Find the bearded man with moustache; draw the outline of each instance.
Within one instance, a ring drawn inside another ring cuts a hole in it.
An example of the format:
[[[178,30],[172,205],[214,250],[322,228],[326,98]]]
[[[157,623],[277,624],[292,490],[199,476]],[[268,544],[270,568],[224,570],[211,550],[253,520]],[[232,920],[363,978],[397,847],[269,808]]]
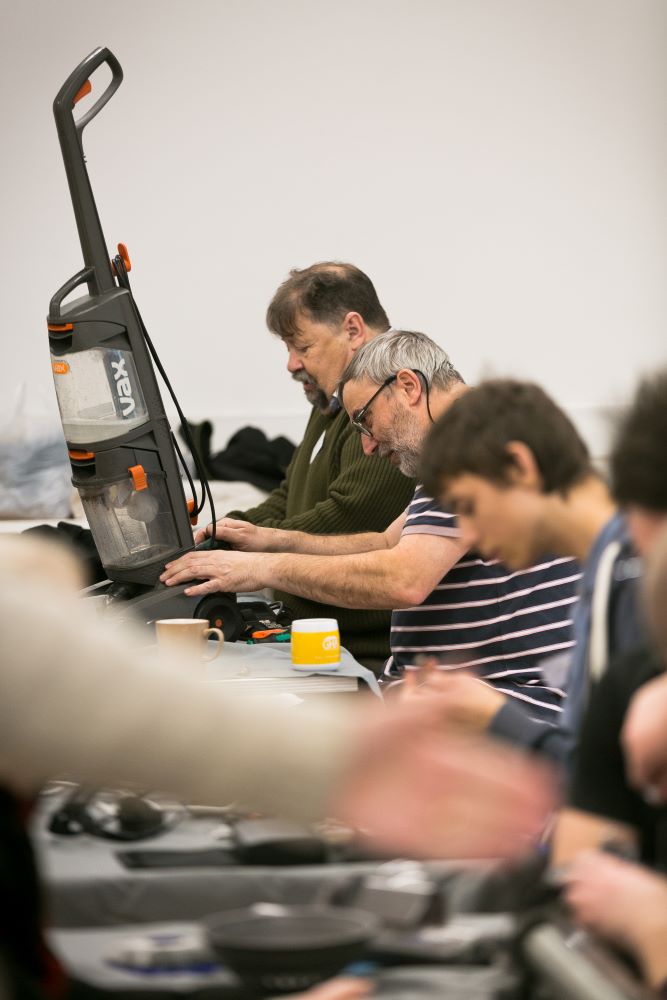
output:
[[[369,277],[350,263],[322,262],[301,270],[294,269],[276,292],[267,310],[267,328],[282,339],[288,351],[287,369],[295,380],[302,384],[306,397],[313,407],[303,439],[294,454],[282,483],[259,505],[247,511],[232,511],[218,525],[217,536],[230,519],[282,532],[333,535],[385,530],[407,506],[415,486],[388,463],[367,463],[360,440],[337,399],[336,388],[344,370],[360,348],[375,336],[389,330],[390,323]],[[343,644],[361,663],[378,670],[389,654],[390,611],[346,608],[276,589],[275,598],[285,602],[297,618],[335,616],[338,620]],[[210,526],[195,538],[200,542],[212,531]],[[293,535],[282,535],[286,552]]]

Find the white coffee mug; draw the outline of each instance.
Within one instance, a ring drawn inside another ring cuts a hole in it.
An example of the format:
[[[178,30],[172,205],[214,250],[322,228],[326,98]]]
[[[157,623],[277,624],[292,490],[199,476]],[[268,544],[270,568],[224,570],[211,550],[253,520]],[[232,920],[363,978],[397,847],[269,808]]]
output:
[[[220,629],[210,627],[207,619],[174,619],[159,620],[155,622],[156,634],[158,644],[163,648],[175,653],[199,658],[205,662],[209,662],[217,657],[221,652],[224,641],[224,634]],[[216,636],[218,641],[212,653],[207,656],[208,642],[209,636]]]

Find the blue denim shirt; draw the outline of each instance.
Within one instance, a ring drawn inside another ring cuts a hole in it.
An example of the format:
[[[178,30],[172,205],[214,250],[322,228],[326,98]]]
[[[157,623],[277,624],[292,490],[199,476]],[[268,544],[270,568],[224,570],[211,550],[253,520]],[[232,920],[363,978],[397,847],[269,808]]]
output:
[[[566,683],[567,695],[559,726],[551,726],[533,718],[513,704],[506,703],[497,713],[490,726],[490,732],[524,746],[540,750],[570,767],[588,691],[587,667],[593,593],[602,554],[610,543],[620,541],[622,548],[615,562],[607,610],[609,632],[608,651],[611,658],[640,644],[646,638],[637,601],[638,562],[632,555],[631,544],[623,516],[617,512],[605,525],[599,533],[582,568],[582,576],[579,598],[573,616],[575,643]]]

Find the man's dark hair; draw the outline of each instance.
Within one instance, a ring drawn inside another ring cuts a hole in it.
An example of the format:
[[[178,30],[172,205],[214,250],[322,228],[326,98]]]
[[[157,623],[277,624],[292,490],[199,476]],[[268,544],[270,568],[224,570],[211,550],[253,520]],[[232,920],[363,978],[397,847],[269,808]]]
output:
[[[667,512],[667,370],[641,381],[632,405],[620,421],[611,455],[611,476],[613,493],[620,505],[635,504],[652,511]]]
[[[421,481],[429,494],[436,497],[442,494],[451,478],[468,473],[476,475],[499,484],[508,484],[513,459],[506,449],[509,442],[520,441],[531,449],[542,478],[544,493],[565,492],[592,471],[588,449],[570,420],[538,385],[511,380],[489,380],[466,392],[452,403],[432,428],[425,442],[422,457]]]
[[[292,269],[288,278],[277,290],[267,310],[266,322],[270,331],[284,339],[294,337],[298,332],[298,316],[301,312],[312,321],[336,325],[340,324],[348,312],[358,312],[366,324],[383,332],[390,327],[387,315],[379,301],[376,291],[369,277],[352,264],[340,262],[320,262],[302,270]]]

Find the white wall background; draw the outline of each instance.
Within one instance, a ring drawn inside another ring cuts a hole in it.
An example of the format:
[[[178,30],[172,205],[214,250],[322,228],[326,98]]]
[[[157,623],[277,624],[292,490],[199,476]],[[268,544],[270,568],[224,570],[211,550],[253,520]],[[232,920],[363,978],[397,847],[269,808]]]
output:
[[[82,264],[51,108],[52,99],[74,66],[98,44],[110,47],[125,68],[123,87],[84,133],[89,169],[108,246],[122,240],[130,247],[134,293],[189,417],[217,420],[216,447],[235,428],[248,422],[298,438],[308,409],[284,370],[284,349],[264,330],[264,308],[290,267],[330,258],[352,260],[371,275],[394,325],[425,330],[444,346],[470,382],[486,374],[514,374],[539,380],[572,412],[598,453],[604,449],[604,415],[628,397],[640,373],[664,364],[667,308],[667,3],[663,0],[110,0],[0,1],[1,261],[3,348],[0,384],[5,409],[20,381],[28,382],[33,403],[55,412],[44,318],[52,292]]]

